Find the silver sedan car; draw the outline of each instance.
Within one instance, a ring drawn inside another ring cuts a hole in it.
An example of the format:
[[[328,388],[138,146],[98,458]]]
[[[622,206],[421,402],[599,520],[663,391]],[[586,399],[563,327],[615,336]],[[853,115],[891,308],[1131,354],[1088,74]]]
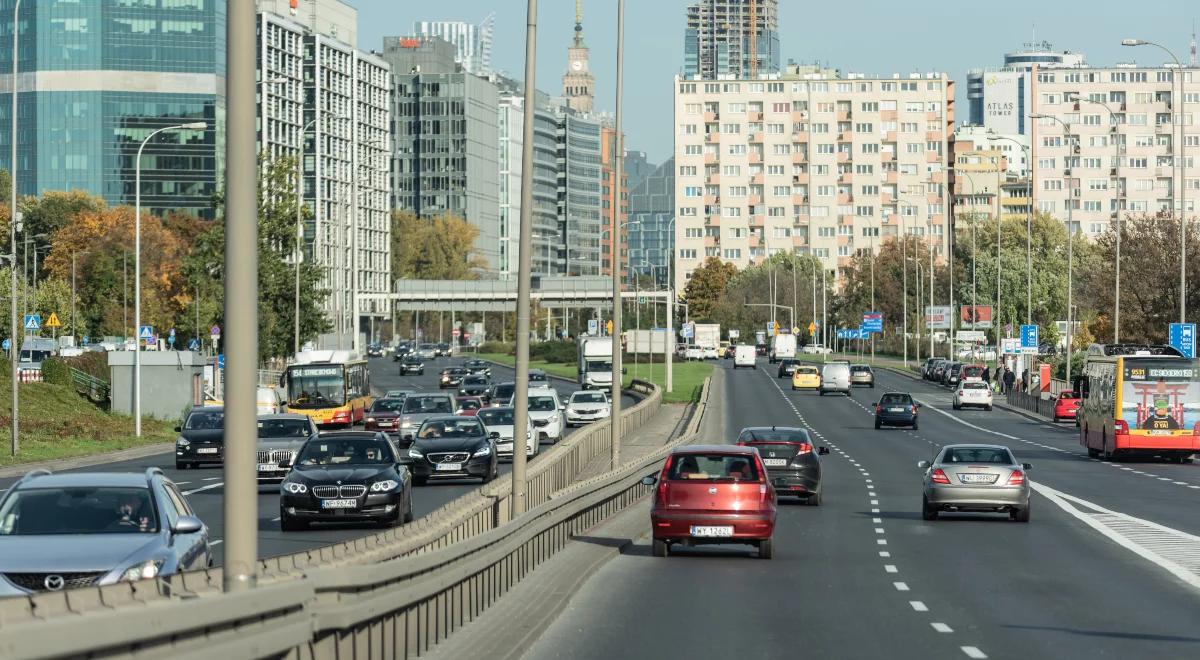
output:
[[[1030,518],[1030,487],[1026,473],[1033,467],[1027,463],[1019,463],[1007,447],[999,445],[971,444],[945,445],[933,461],[920,461],[917,466],[925,471],[922,504],[922,515],[925,520],[936,520],[940,512],[985,512],[1008,513],[1013,521],[1028,522]]]

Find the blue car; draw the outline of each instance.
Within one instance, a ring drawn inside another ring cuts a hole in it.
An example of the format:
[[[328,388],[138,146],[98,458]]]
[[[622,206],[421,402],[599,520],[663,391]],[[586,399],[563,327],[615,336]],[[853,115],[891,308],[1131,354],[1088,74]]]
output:
[[[920,406],[908,393],[893,393],[884,394],[875,406],[875,429],[880,429],[884,426],[903,426],[910,427],[914,430],[918,430],[918,414]]]

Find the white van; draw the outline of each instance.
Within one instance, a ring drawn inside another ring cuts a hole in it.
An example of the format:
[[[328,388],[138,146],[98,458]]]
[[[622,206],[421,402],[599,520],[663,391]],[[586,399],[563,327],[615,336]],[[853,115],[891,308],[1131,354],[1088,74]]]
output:
[[[842,392],[851,397],[850,370],[850,363],[842,361],[826,363],[822,369],[819,394],[823,396],[827,392]]]
[[[740,344],[735,347],[734,364],[735,369],[742,367],[756,368],[756,363],[757,351],[755,346],[751,345]]]

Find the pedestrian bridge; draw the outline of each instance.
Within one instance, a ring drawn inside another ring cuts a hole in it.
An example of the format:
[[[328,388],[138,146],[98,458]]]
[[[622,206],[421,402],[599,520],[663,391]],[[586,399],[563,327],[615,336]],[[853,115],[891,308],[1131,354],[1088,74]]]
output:
[[[517,280],[398,280],[394,292],[387,294],[358,294],[361,300],[390,301],[397,311],[432,311],[451,312],[486,311],[514,311],[517,298]],[[612,305],[612,279],[607,277],[555,277],[532,277],[531,300],[545,306],[591,308]],[[670,292],[664,290],[652,291],[621,291],[621,297],[627,299],[640,297],[668,301]]]

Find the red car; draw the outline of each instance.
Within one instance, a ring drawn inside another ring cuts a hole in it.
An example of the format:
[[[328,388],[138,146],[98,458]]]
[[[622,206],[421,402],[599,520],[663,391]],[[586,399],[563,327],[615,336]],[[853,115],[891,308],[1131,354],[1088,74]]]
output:
[[[667,557],[674,542],[689,547],[706,544],[747,544],[756,546],[759,558],[770,559],[773,555],[773,532],[777,513],[776,494],[758,451],[754,448],[725,445],[692,445],[677,448],[669,455],[658,477],[648,476],[641,481],[644,485],[657,487],[651,511],[654,556]]]
[[[1074,391],[1061,391],[1055,401],[1053,422],[1057,422],[1061,420],[1076,420],[1077,411],[1081,404],[1081,400]]]
[[[459,396],[455,398],[456,410],[455,414],[461,416],[476,416],[477,412],[485,406],[483,398],[478,396]]]
[[[364,429],[398,433],[400,412],[404,402],[404,398],[381,398],[375,400],[370,408],[366,413],[364,419]]]

